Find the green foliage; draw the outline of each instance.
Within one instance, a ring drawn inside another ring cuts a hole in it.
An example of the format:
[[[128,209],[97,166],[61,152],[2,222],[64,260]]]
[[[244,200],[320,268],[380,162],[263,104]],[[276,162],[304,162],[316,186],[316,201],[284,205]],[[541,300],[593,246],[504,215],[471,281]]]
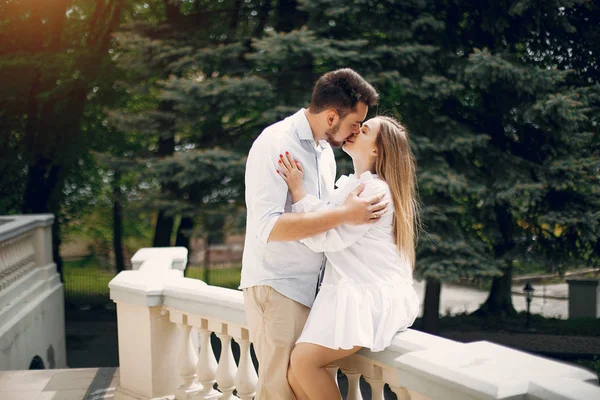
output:
[[[248,1],[242,3],[233,1],[216,7],[212,2],[199,2],[196,8],[182,2],[167,6],[164,24],[133,22],[123,26],[118,36],[118,64],[124,77],[119,84],[126,88],[129,98],[124,105],[108,110],[108,122],[117,132],[141,145],[127,153],[118,152],[106,164],[113,169],[125,157],[135,159],[133,165],[125,168],[155,189],[139,200],[147,210],[157,209],[161,211],[159,218],[185,217],[192,224],[180,232],[189,235],[194,231],[193,225],[204,234],[219,236],[218,230],[239,225],[240,205],[243,200],[243,181],[245,157],[253,139],[265,125],[264,112],[274,106],[271,84],[260,77],[247,75],[248,63],[244,55],[250,51],[249,43],[252,36],[263,33],[258,28],[269,10],[259,9],[260,2]],[[228,216],[220,225],[209,223],[214,214]]]
[[[35,7],[34,1],[0,4],[0,151],[8,156],[0,159],[0,213],[17,213],[36,198],[34,188],[48,186],[53,190],[44,201],[60,211],[66,234],[93,237],[108,251],[112,224],[109,217],[116,202],[123,207],[126,242],[140,236],[149,242],[152,220],[156,214],[194,223],[184,230],[218,238],[223,230],[243,227],[243,180],[245,156],[252,142],[265,126],[308,104],[314,82],[323,73],[339,67],[353,67],[377,87],[382,103],[369,114],[392,114],[408,126],[417,162],[424,228],[418,250],[418,275],[448,281],[498,276],[513,265],[546,265],[554,271],[585,263],[597,266],[600,252],[599,139],[600,94],[598,4],[587,0],[444,2],[420,0],[301,0],[293,18],[286,14],[290,3],[253,0],[174,2],[160,0],[116,2],[63,0],[52,6]],[[351,166],[347,156],[338,151],[338,173],[349,173]],[[103,9],[118,2],[123,8]]]

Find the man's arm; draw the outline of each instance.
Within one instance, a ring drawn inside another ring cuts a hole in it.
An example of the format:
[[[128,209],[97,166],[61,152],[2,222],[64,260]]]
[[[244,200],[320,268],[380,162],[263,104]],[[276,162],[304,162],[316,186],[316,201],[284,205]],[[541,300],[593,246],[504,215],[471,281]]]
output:
[[[388,201],[378,202],[385,196],[385,192],[366,198],[360,198],[359,196],[364,189],[364,184],[362,184],[350,193],[345,202],[341,205],[332,209],[306,213],[285,213],[278,217],[272,229],[268,239],[269,242],[286,241],[294,241],[303,239],[323,233],[344,224],[356,225],[373,223],[378,220],[377,216],[383,215],[387,211]]]
[[[288,194],[288,186],[277,172],[276,167],[280,154],[285,153],[287,145],[278,141],[264,139],[255,143],[249,153],[246,169],[246,185],[247,209],[252,211],[254,221],[251,230],[246,233],[254,235],[263,242],[280,241],[295,241],[319,234],[343,224],[349,224],[354,225],[375,222],[374,212],[382,213],[387,210],[387,203],[376,204],[384,194],[365,199],[358,197],[363,188],[362,184],[349,195],[344,204],[336,208],[304,216],[284,212],[284,208]]]
[[[334,228],[345,223],[347,216],[347,212],[341,207],[335,207],[337,208],[309,213],[283,213],[277,220],[272,230],[268,240],[269,242],[288,241],[296,241],[322,233]]]
[[[302,239],[301,242],[307,246],[314,252],[337,252],[353,245],[370,231],[372,224],[366,224],[354,225],[344,224],[317,235]],[[317,198],[308,196],[306,201],[300,202],[294,205],[293,210],[294,213],[312,213],[327,207],[325,203]],[[366,182],[364,191],[360,195],[363,199],[385,191],[387,194],[384,198],[385,201],[390,201],[389,191],[386,184],[382,181],[374,179]],[[382,218],[376,218],[379,222]]]

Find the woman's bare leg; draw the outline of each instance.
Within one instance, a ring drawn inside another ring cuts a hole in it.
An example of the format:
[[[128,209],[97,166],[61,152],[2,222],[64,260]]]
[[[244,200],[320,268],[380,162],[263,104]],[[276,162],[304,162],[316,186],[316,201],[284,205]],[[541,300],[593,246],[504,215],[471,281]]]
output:
[[[310,400],[324,400],[341,399],[338,387],[334,379],[325,368],[334,361],[347,357],[357,352],[361,347],[357,346],[349,350],[335,350],[325,347],[309,343],[298,343],[294,349],[291,356],[291,368],[293,376]]]
[[[287,374],[289,384],[293,391],[295,396],[296,396],[297,400],[311,400],[308,396],[304,391],[300,385],[292,370],[291,365],[288,371],[288,376]]]

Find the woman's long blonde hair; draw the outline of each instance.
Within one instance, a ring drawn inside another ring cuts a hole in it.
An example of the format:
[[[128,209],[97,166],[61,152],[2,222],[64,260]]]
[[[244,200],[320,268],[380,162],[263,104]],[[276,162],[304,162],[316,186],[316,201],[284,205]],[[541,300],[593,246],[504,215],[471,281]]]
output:
[[[406,128],[393,118],[384,116],[375,117],[381,122],[379,134],[376,140],[377,154],[375,165],[376,173],[389,185],[394,205],[393,230],[395,241],[400,253],[406,255],[412,267],[415,267],[415,251],[420,225],[419,210],[416,186],[416,161],[410,147],[410,142]]]

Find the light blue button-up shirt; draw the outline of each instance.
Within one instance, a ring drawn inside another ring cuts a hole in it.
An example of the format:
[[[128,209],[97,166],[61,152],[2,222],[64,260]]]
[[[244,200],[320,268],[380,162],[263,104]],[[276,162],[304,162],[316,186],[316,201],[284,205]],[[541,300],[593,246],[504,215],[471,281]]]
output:
[[[243,257],[240,289],[261,285],[270,286],[285,296],[309,307],[313,304],[319,272],[324,260],[324,254],[314,252],[298,241],[280,242],[267,242],[276,220],[284,213],[292,211],[292,198],[287,186],[276,170],[279,156],[287,151],[302,164],[304,171],[303,183],[307,193],[319,198],[326,198],[333,193],[336,170],[334,154],[329,144],[325,141],[315,142],[311,128],[305,114],[304,108],[293,115],[266,128],[254,142],[248,156],[245,175],[247,218],[245,242]]]

